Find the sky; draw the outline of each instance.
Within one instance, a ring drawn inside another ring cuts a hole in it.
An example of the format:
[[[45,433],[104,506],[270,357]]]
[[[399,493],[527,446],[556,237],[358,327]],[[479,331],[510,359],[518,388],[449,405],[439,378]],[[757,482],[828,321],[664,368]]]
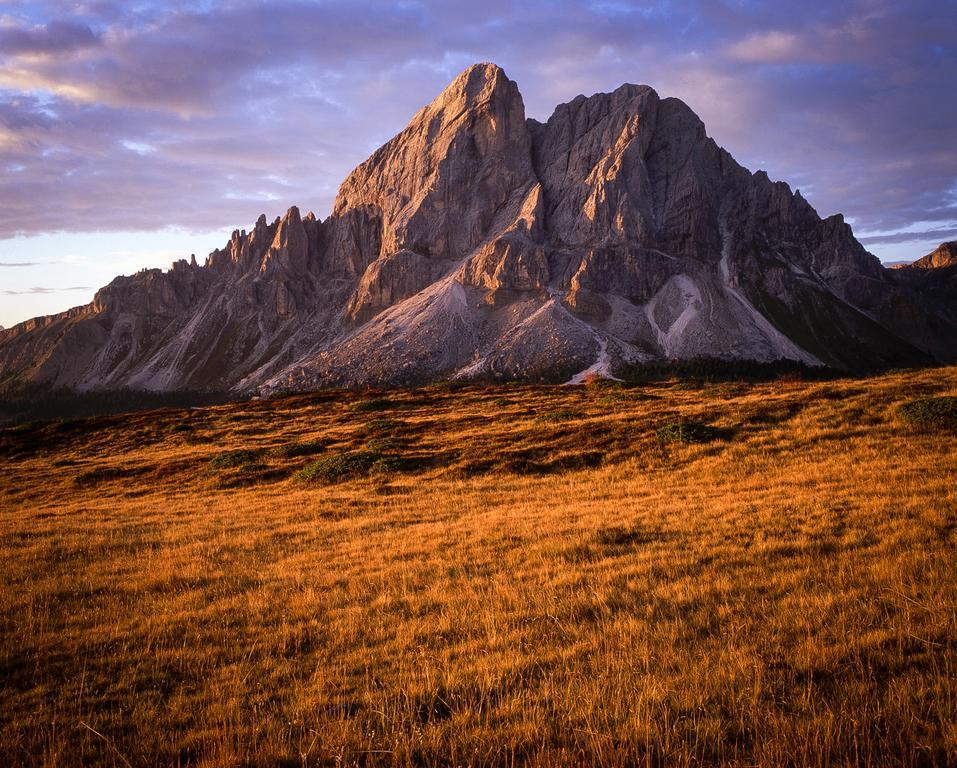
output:
[[[0,0],[0,326],[82,304],[113,277],[196,254],[200,261],[235,229],[250,229],[261,212],[272,218],[294,205],[325,218],[345,174],[398,131],[460,71],[476,61],[495,61],[519,84],[529,116],[545,121],[557,104],[627,83],[651,84],[663,96],[679,96],[705,121],[710,135],[742,164],[798,187],[823,217],[842,211],[865,246],[885,261],[912,260],[957,235],[957,0],[806,0],[802,3],[747,0],[667,0],[644,2],[554,0],[457,2],[345,0],[193,0],[189,2]]]

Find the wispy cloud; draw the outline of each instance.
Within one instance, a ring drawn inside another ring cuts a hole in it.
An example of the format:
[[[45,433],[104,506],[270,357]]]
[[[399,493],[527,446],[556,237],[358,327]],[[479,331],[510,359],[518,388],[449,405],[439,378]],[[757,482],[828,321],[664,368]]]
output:
[[[44,264],[44,262],[0,262],[0,268],[9,267],[15,268],[22,267],[29,267],[40,266]]]
[[[9,19],[0,23],[0,49],[9,54],[25,56],[33,56],[71,53],[98,45],[100,41],[99,37],[84,23],[72,20],[53,19],[49,23],[33,25],[19,25]]]
[[[37,286],[21,290],[3,290],[2,293],[9,296],[54,294],[55,293],[74,291],[85,291],[94,290],[90,286],[77,286],[57,288],[51,287],[43,287]]]
[[[943,242],[957,237],[957,227],[914,231],[907,231],[887,234],[859,237],[860,241],[866,245],[911,243],[931,241],[937,243]]]
[[[790,62],[814,59],[814,47],[809,45],[795,34],[778,30],[771,30],[750,35],[741,40],[732,43],[727,50],[731,57],[742,61],[755,62]]]

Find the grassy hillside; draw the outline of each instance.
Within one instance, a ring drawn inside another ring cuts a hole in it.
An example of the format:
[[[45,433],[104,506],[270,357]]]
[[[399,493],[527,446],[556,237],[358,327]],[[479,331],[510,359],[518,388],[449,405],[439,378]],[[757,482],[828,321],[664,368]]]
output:
[[[957,411],[945,397],[957,395],[957,368],[825,382],[695,385],[671,381],[631,388],[501,387],[310,395],[193,410],[173,410],[26,426],[0,431],[0,763],[7,765],[541,765],[941,765],[957,763]]]

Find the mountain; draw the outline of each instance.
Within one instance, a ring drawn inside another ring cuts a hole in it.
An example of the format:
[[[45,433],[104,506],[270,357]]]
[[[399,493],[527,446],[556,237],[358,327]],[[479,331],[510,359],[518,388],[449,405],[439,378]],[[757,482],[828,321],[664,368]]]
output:
[[[911,264],[911,267],[919,269],[940,269],[957,266],[957,241],[951,241],[942,243],[932,252]]]
[[[210,389],[263,392],[337,385],[416,382],[447,377],[568,378],[590,372],[607,376],[634,362],[701,357],[766,361],[786,359],[850,370],[957,360],[957,321],[947,307],[928,310],[920,281],[898,279],[859,244],[840,214],[822,220],[798,192],[742,167],[706,134],[704,125],[689,107],[646,86],[629,85],[560,105],[545,124],[527,118],[518,88],[497,65],[471,66],[342,183],[331,215],[323,222],[294,208],[270,223],[263,215],[250,232],[238,231],[201,266],[193,259],[115,279],[87,305],[0,331],[0,384],[28,383],[88,390],[126,387],[151,390]]]
[[[957,240],[943,243],[930,253],[909,265],[894,271],[893,281],[909,290],[911,294],[919,297],[923,314],[927,321],[939,323],[939,333],[952,333],[957,324]],[[940,345],[936,355],[942,359],[949,359],[946,352],[956,343],[952,335],[950,345]]]

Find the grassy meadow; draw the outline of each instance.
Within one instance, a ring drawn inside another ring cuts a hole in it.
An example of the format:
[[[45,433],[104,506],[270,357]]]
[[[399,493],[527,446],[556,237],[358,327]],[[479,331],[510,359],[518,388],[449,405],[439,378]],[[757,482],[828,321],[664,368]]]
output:
[[[0,431],[0,765],[9,766],[787,766],[957,765],[957,400],[957,368],[945,368],[835,381],[697,384],[674,380],[644,385],[442,387],[370,393],[321,393],[226,405],[24,425]]]

